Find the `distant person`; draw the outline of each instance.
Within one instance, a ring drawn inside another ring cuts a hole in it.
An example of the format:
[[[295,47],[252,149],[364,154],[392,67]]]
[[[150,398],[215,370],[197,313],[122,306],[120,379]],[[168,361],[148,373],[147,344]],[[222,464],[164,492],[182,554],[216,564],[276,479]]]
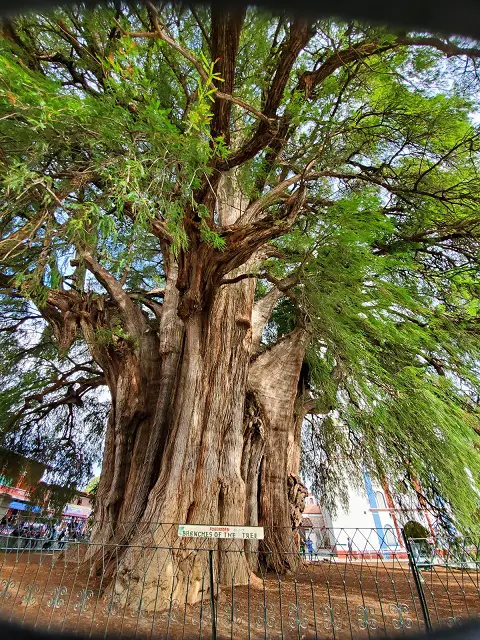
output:
[[[309,537],[306,541],[307,553],[308,551],[309,559],[312,560],[313,558],[313,543],[311,539]]]
[[[60,533],[57,539],[59,549],[63,549],[65,545],[66,541],[66,531],[64,528]]]
[[[33,527],[26,527],[24,531],[23,536],[25,538],[25,542],[24,547],[26,549],[33,548],[35,544],[35,533]]]
[[[352,547],[353,549],[353,544],[351,539],[349,536],[347,540],[348,551],[347,558],[351,561],[353,558],[354,557]]]
[[[55,529],[52,527],[47,530],[46,535],[46,540],[43,544],[43,545],[42,549],[45,550],[50,548],[55,537]]]
[[[6,533],[8,534],[9,525],[9,521],[7,516],[5,515],[0,522],[0,530],[2,533]]]

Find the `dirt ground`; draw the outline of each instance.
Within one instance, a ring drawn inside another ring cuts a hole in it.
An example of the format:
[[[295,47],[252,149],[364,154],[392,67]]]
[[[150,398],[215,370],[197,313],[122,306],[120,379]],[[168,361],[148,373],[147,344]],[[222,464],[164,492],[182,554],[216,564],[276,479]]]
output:
[[[328,561],[306,563],[296,576],[282,577],[270,574],[243,587],[219,588],[215,603],[216,613],[217,637],[223,639],[289,638],[300,640],[308,638],[365,638],[408,634],[425,628],[420,602],[411,572],[407,562],[378,560]],[[157,601],[154,613],[145,612],[141,602],[126,609],[106,592],[101,578],[90,578],[81,565],[58,553],[21,553],[9,552],[0,555],[0,615],[33,627],[66,629],[97,637],[111,634],[125,638],[212,638],[211,604],[208,592],[208,574],[205,577],[206,600],[191,607],[179,602]],[[479,570],[434,568],[422,573],[422,584],[432,626],[453,625],[468,618],[480,616]]]

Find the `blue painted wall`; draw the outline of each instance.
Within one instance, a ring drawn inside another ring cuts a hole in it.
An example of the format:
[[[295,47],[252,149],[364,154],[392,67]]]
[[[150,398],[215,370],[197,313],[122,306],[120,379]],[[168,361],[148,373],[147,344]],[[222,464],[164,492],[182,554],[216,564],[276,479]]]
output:
[[[372,511],[372,514],[376,531],[379,539],[380,548],[381,550],[389,548],[385,541],[385,531],[382,525],[379,513],[375,511]],[[377,509],[378,507],[370,476],[367,472],[364,472],[364,477],[365,485],[370,506],[373,509]]]

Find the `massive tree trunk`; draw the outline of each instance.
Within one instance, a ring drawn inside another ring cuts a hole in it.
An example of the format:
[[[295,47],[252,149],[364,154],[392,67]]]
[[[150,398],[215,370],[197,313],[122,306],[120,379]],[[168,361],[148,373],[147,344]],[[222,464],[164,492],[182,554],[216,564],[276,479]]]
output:
[[[298,567],[298,544],[292,532],[300,524],[292,516],[292,502],[300,502],[305,489],[298,478],[300,423],[298,383],[308,335],[302,326],[270,348],[252,359],[252,316],[254,312],[254,279],[250,278],[220,287],[210,308],[178,324],[176,317],[168,320],[176,326],[175,336],[153,361],[162,374],[144,380],[145,391],[140,394],[132,366],[117,378],[116,393],[107,431],[106,445],[92,541],[98,543],[129,543],[122,556],[117,550],[106,575],[115,576],[113,589],[131,602],[140,597],[146,608],[169,596],[194,603],[205,593],[206,552],[195,554],[169,550],[169,546],[178,546],[176,531],[179,523],[265,525],[266,539],[262,551],[270,567],[282,572]],[[251,568],[258,565],[257,544],[228,541],[228,551],[247,551],[246,561],[240,554],[218,554],[216,570],[221,584],[246,583]],[[135,423],[139,397],[146,398],[139,420]],[[122,382],[126,375],[130,376],[130,385]],[[105,558],[101,556],[103,571]]]
[[[245,247],[243,257],[226,266],[218,277],[215,260],[221,261],[205,243],[192,247],[176,261],[167,249],[163,249],[166,282],[162,306],[145,302],[157,317],[158,328],[145,320],[145,315],[88,254],[82,257],[116,301],[129,337],[112,346],[99,344],[91,324],[85,320],[82,327],[92,354],[105,373],[112,397],[112,408],[107,430],[104,461],[99,487],[89,561],[100,561],[105,572],[104,543],[122,544],[106,567],[107,576],[114,577],[112,588],[127,601],[140,597],[147,608],[167,594],[193,603],[205,592],[204,573],[207,554],[184,554],[177,538],[177,524],[265,524],[267,531],[265,546],[270,552],[270,565],[281,571],[296,566],[296,549],[292,539],[291,480],[298,472],[293,440],[299,436],[295,406],[299,394],[298,383],[308,334],[303,325],[265,352],[258,354],[262,331],[283,291],[275,286],[262,300],[254,304],[255,280],[253,273],[263,258],[262,245]],[[215,185],[217,192],[216,214],[220,228],[232,228],[249,205],[238,186],[235,173],[231,170]],[[218,554],[216,569],[220,583],[246,583],[251,569],[243,554]],[[241,541],[228,541],[229,550],[247,551],[250,562],[256,547]]]
[[[250,315],[253,301],[254,283],[250,280],[245,280],[219,291],[210,310],[187,320],[185,343],[178,383],[176,390],[164,459],[157,482],[150,493],[147,506],[137,532],[132,541],[133,545],[164,545],[176,542],[176,527],[172,527],[167,533],[163,527],[152,531],[151,523],[244,524],[245,502],[245,483],[242,477],[242,460],[245,393],[249,362],[251,334]],[[173,553],[157,551],[151,562],[151,572],[141,576],[144,597],[157,592],[158,564],[165,565],[166,576],[175,573],[174,593],[176,597],[185,597],[187,572],[182,572],[180,558]],[[138,565],[138,552],[131,548],[124,559],[121,574],[130,583]],[[202,586],[200,566],[196,574],[188,563],[190,575],[188,600],[195,601]],[[229,556],[235,562],[233,555],[224,555],[219,570],[221,580],[229,582],[231,575],[227,564]],[[246,567],[235,566],[235,579],[238,584],[246,581]],[[206,561],[206,555],[200,553],[197,561],[200,565]]]
[[[245,278],[219,287],[199,312],[182,313],[182,295],[179,291],[175,264],[172,259],[163,302],[158,342],[150,356],[152,363],[147,376],[141,365],[139,351],[119,361],[135,362],[119,376],[117,368],[111,384],[112,410],[107,431],[105,455],[98,495],[92,541],[96,543],[114,542],[131,545],[121,558],[115,555],[115,586],[119,594],[128,590],[128,599],[137,597],[140,588],[145,604],[159,598],[157,594],[173,589],[175,597],[196,601],[202,589],[205,553],[185,561],[182,552],[151,550],[149,559],[138,547],[160,547],[177,546],[176,525],[182,523],[223,524],[243,524],[257,519],[257,507],[252,501],[252,491],[245,488],[258,485],[259,462],[263,453],[263,437],[245,428],[247,382],[252,349],[252,316],[254,305],[255,278]],[[249,568],[236,554],[221,554],[217,569],[220,581],[230,584],[233,576],[237,584],[247,581]],[[244,203],[227,179],[221,185],[223,206],[218,209],[223,224],[231,224],[244,208]],[[243,266],[227,274],[232,280],[253,269],[258,258],[252,256]],[[244,541],[228,541],[229,550],[244,550]],[[158,584],[160,566],[167,583]],[[141,410],[135,410],[141,398],[145,398]],[[139,411],[143,420],[133,422]],[[97,360],[105,356],[96,352]],[[244,444],[252,442],[250,450]]]

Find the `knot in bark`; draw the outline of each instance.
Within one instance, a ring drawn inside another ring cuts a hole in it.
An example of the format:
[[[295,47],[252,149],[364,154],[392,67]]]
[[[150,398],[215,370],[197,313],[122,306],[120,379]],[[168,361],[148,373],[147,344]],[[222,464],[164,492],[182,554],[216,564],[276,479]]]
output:
[[[179,317],[184,321],[193,316],[201,312],[203,307],[201,298],[199,293],[195,292],[187,291],[179,303],[177,312]]]
[[[290,510],[292,529],[297,530],[300,526],[302,519],[302,514],[305,508],[305,499],[308,494],[307,488],[296,474],[290,473],[287,479],[288,494],[288,498],[290,506]]]

